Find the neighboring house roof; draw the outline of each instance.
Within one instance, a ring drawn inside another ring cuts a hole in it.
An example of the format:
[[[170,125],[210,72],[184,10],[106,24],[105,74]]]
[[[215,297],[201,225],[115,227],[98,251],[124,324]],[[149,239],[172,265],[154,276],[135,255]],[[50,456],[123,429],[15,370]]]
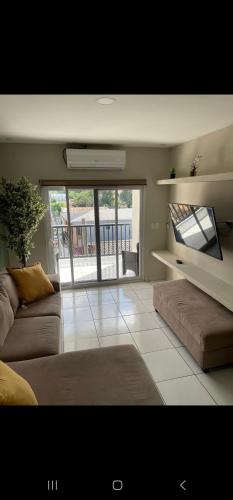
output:
[[[71,223],[74,224],[82,223],[82,219],[84,219],[86,223],[94,222],[95,217],[94,216],[94,207],[71,207],[70,212]],[[110,221],[115,222],[115,208],[110,208],[100,207],[99,210],[100,221]],[[132,221],[132,208],[118,208],[118,221]],[[66,218],[66,209],[62,209],[63,215]]]

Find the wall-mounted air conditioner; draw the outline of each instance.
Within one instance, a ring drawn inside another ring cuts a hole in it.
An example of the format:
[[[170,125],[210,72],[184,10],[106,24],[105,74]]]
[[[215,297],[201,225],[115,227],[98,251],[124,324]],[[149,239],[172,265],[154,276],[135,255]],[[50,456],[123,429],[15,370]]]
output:
[[[121,170],[125,168],[126,156],[126,152],[121,150],[115,150],[75,149],[71,149],[67,148],[65,151],[66,163],[68,169],[94,169],[98,170],[102,169]]]

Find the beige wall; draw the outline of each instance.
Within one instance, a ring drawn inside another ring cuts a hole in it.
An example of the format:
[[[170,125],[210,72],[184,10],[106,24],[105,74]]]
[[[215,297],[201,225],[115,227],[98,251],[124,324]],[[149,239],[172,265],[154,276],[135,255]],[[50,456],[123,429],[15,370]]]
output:
[[[170,165],[176,167],[177,177],[189,175],[190,165],[196,154],[203,155],[198,171],[199,175],[212,173],[233,171],[233,126],[231,126],[178,146],[170,149]],[[176,185],[170,187],[164,186],[169,194],[169,201],[175,202],[214,206],[217,221],[229,220],[233,220],[233,181],[211,182]],[[193,263],[223,279],[231,283],[233,282],[233,230],[227,234],[220,234],[220,238],[223,255],[223,262],[205,255],[176,243],[171,226],[168,232],[168,248],[183,260],[187,259]],[[177,273],[167,269],[167,279],[175,279],[183,276]]]
[[[167,210],[168,192],[156,184],[156,179],[167,177],[169,168],[169,151],[165,149],[145,148],[125,148],[127,153],[126,170],[117,172],[111,171],[106,172],[88,171],[71,171],[67,170],[62,157],[62,151],[65,145],[17,144],[0,144],[0,175],[10,180],[15,180],[22,175],[26,176],[34,183],[38,183],[38,179],[96,179],[147,178],[147,185],[145,189],[144,206],[143,236],[144,246],[144,273],[145,279],[161,279],[165,277],[165,270],[163,265],[151,256],[151,249],[166,248],[166,230]],[[42,223],[34,239],[35,245],[30,261],[40,260],[46,269],[45,235]],[[159,221],[159,229],[152,229],[151,224]],[[18,263],[11,254],[11,264]]]

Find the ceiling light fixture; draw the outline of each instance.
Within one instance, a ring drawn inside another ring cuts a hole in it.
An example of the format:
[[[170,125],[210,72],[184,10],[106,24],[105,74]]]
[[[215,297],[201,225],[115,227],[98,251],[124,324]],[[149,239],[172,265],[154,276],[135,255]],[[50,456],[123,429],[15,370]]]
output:
[[[99,98],[95,100],[100,104],[105,105],[113,104],[116,100],[115,98],[103,97]]]

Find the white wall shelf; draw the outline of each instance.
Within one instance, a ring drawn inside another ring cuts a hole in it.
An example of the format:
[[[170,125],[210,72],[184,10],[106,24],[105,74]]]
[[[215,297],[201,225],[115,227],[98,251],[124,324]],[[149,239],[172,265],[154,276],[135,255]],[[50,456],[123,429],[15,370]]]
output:
[[[160,185],[181,184],[179,183],[194,183],[201,182],[226,181],[233,180],[233,172],[228,172],[226,173],[220,173],[204,175],[189,177],[179,177],[170,179],[162,179],[157,181],[157,184]]]
[[[233,311],[233,286],[210,273],[200,268],[185,260],[182,264],[177,264],[176,261],[179,257],[166,250],[162,250],[160,251],[152,251],[152,255],[157,259],[172,269],[177,271],[180,273],[189,281],[205,292],[216,300],[230,310]]]

